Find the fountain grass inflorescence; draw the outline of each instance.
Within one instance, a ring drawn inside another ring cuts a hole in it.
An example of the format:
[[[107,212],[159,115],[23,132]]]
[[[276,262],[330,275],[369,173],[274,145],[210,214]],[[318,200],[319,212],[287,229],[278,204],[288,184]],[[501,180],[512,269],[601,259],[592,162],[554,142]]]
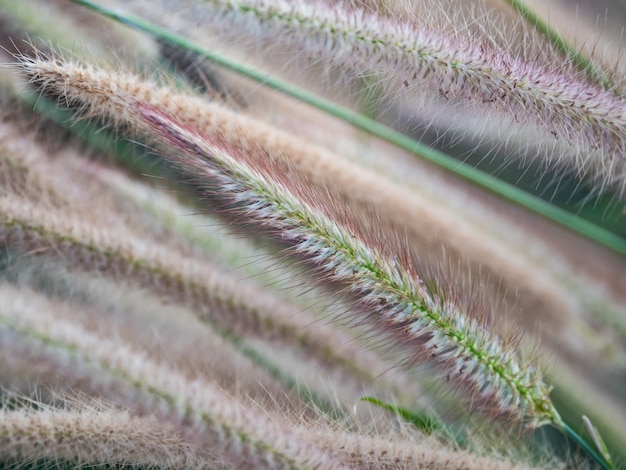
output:
[[[512,347],[505,347],[503,342],[445,297],[431,294],[414,267],[389,258],[328,216],[320,202],[325,200],[309,188],[297,197],[285,187],[289,180],[278,171],[252,142],[243,150],[219,135],[208,137],[191,122],[178,121],[175,114],[166,113],[156,105],[134,97],[133,89],[142,87],[136,77],[106,77],[105,72],[54,59],[25,59],[22,66],[32,81],[40,85],[44,92],[62,95],[67,102],[79,104],[89,114],[102,114],[134,129],[145,131],[155,141],[174,150],[174,154],[164,153],[165,158],[171,158],[186,172],[212,184],[217,182],[219,195],[231,197],[238,205],[237,212],[271,230],[279,239],[294,243],[294,250],[314,263],[322,273],[339,282],[345,283],[367,309],[375,327],[390,330],[400,343],[418,342],[415,353],[440,364],[442,374],[466,389],[474,405],[488,407],[494,415],[513,415],[535,427],[546,423],[559,424],[561,419],[548,398],[549,389],[531,366],[520,364]],[[269,170],[248,167],[250,161],[269,166]],[[155,86],[154,94],[165,93]],[[289,184],[297,190],[299,181]]]
[[[49,120],[34,120],[13,100],[0,115],[0,386],[11,390],[0,392],[0,464],[41,467],[123,465],[141,468],[479,468],[589,467],[588,457],[606,470],[615,467],[609,449],[619,448],[624,339],[619,326],[626,314],[619,239],[601,248],[520,209],[528,198],[483,175],[481,186],[508,197],[507,202],[479,192],[448,162],[453,175],[416,158],[424,146],[374,122],[236,62],[252,52],[284,76],[295,71],[324,87],[365,93],[362,114],[384,107],[400,121],[405,118],[395,105],[406,97],[438,126],[450,112],[448,132],[455,134],[459,116],[467,116],[467,131],[493,121],[494,129],[476,135],[495,145],[536,147],[549,164],[570,165],[596,185],[592,192],[612,187],[616,198],[624,197],[625,105],[618,91],[619,73],[597,73],[551,29],[543,45],[551,51],[537,58],[489,38],[491,8],[513,11],[505,0],[447,15],[444,0],[431,3],[451,24],[440,29],[428,13],[414,16],[410,6],[375,1],[189,0],[174,2],[58,0],[64,24],[97,25],[101,18],[71,4],[78,3],[153,35],[141,44],[138,63],[147,66],[142,75],[129,71],[122,55],[106,66],[58,46],[14,39],[0,92],[45,112]],[[128,149],[140,155],[127,164],[151,175],[152,187],[107,162],[86,160],[72,135],[81,133],[88,143],[120,158]],[[187,51],[214,58],[232,71],[214,69],[199,60],[190,67],[165,72],[149,60],[159,57],[178,67],[175,55]],[[0,0],[0,15],[20,20],[1,27],[33,37],[46,26]],[[237,53],[237,60],[223,59],[178,35],[195,37]],[[105,35],[91,28],[98,52],[110,33],[114,45],[133,43],[109,25]],[[267,90],[278,89],[342,120],[341,124]],[[71,48],[76,41],[69,26],[54,36]],[[163,188],[186,201],[156,197]],[[549,205],[543,211],[555,220],[563,217]],[[536,130],[537,144],[519,142]],[[583,413],[587,434],[576,432]],[[259,81],[251,85],[231,70]],[[230,244],[234,232],[247,238]],[[558,456],[561,447],[568,450],[563,463]],[[27,10],[40,0],[23,0]]]

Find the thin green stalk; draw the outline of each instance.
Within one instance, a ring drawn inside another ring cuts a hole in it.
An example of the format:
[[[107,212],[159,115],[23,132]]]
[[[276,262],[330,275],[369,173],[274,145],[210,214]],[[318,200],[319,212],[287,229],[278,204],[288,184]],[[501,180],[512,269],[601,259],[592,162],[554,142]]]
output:
[[[119,13],[88,0],[72,0],[73,2],[87,7],[105,16],[138,30],[143,31],[157,38],[195,53],[222,66],[298,100],[319,109],[364,131],[369,134],[388,142],[431,162],[501,197],[527,209],[592,240],[626,257],[626,240],[606,230],[552,205],[511,185],[461,162],[443,153],[418,142],[413,139],[375,121],[276,78],[272,77],[206,49],[184,37],[171,32],[139,17]]]
[[[374,397],[365,396],[361,400],[368,403],[397,415],[405,421],[412,424],[418,429],[427,435],[434,434],[438,434],[444,436],[449,442],[454,442],[461,448],[467,447],[467,442],[466,437],[461,433],[455,430],[445,427],[436,414],[425,411],[421,411],[411,410],[401,406],[389,403]]]
[[[594,65],[592,61],[577,48],[572,45],[553,28],[539,16],[522,0],[505,0],[517,11],[521,14],[523,18],[536,28],[535,29],[545,36],[558,50],[566,55],[578,69],[585,73],[589,78],[609,92],[615,92],[615,86],[609,78],[600,70]]]
[[[561,430],[571,439],[578,445],[591,457],[598,463],[603,470],[613,470],[614,467],[611,465],[590,445],[574,430],[566,423],[563,422]]]

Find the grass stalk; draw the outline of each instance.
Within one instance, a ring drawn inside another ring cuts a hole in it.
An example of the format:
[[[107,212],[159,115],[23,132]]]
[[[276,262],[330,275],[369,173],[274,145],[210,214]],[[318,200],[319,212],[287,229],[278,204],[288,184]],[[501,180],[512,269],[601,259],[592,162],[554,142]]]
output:
[[[597,463],[598,463],[603,470],[612,470],[614,469],[613,465],[602,456],[586,441],[570,426],[567,423],[563,423],[562,428],[566,435],[575,443],[581,448]]]

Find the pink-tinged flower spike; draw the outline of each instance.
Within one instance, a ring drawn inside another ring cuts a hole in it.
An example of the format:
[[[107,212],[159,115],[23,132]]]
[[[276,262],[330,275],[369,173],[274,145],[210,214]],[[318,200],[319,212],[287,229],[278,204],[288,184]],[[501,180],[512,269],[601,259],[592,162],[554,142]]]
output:
[[[310,61],[337,65],[339,70],[350,70],[353,75],[379,80],[390,93],[398,97],[407,91],[426,87],[448,99],[460,103],[472,103],[505,113],[512,121],[537,125],[566,145],[566,151],[551,158],[559,164],[612,186],[623,194],[626,189],[626,102],[582,77],[564,73],[558,68],[521,60],[465,36],[438,31],[431,27],[413,23],[405,18],[389,18],[355,6],[353,2],[332,2],[324,0],[205,0],[193,8],[195,17],[201,18],[203,31],[211,28],[226,39],[236,38],[236,45],[265,43],[269,45],[283,44]]]
[[[549,398],[550,389],[531,365],[524,365],[519,362],[516,351],[446,298],[429,290],[411,266],[394,256],[367,245],[357,233],[329,218],[324,208],[315,201],[329,199],[311,189],[297,195],[288,188],[288,176],[275,169],[254,167],[246,154],[255,152],[255,148],[238,149],[216,136],[207,139],[201,131],[160,112],[157,108],[137,102],[135,110],[154,139],[177,152],[164,155],[185,171],[208,183],[217,183],[221,195],[229,198],[237,204],[239,212],[248,220],[265,226],[283,240],[293,243],[294,251],[312,262],[324,277],[347,285],[348,290],[368,309],[367,315],[374,329],[395,339],[404,351],[413,349],[414,361],[436,361],[442,373],[467,393],[474,406],[488,409],[492,415],[513,417],[534,428],[549,423],[560,425],[561,419]]]
[[[32,79],[46,91],[62,94],[67,101],[82,106],[87,114],[108,118],[135,131],[144,132],[167,150],[164,157],[179,165],[182,170],[197,177],[201,184],[211,185],[207,192],[216,193],[234,202],[243,218],[266,227],[282,240],[292,243],[295,251],[315,264],[320,274],[326,278],[346,285],[347,289],[366,310],[365,317],[375,331],[388,338],[415,361],[435,361],[439,366],[440,372],[459,388],[467,392],[467,398],[474,406],[489,410],[492,415],[507,416],[534,427],[549,423],[560,425],[561,420],[549,397],[549,388],[531,365],[521,364],[512,345],[501,340],[443,293],[428,289],[405,254],[405,248],[394,254],[361,235],[356,225],[350,226],[348,217],[341,217],[346,223],[338,223],[321,201],[333,204],[332,198],[321,189],[307,188],[304,181],[290,182],[284,171],[272,166],[263,149],[250,140],[244,145],[235,145],[216,130],[207,135],[193,120],[186,120],[160,108],[157,95],[149,99],[137,98],[125,88],[119,92],[104,89],[98,81],[90,80],[97,73],[60,60],[27,59],[23,66]]]

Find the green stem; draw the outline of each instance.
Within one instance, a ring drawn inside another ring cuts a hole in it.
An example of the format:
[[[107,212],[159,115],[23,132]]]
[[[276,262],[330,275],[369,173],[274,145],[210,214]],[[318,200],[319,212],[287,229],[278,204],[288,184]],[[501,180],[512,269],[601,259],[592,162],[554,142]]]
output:
[[[594,448],[590,445],[574,430],[567,424],[563,422],[561,425],[562,426],[561,430],[573,441],[582,449],[592,458],[593,458],[603,470],[613,470],[613,467],[603,458],[598,453]]]
[[[559,224],[626,257],[626,241],[621,237],[550,204],[509,184],[459,161],[441,152],[420,143],[407,136],[364,116],[341,107],[332,102],[309,93],[304,90],[207,50],[183,37],[138,17],[119,13],[88,0],[71,0],[109,18],[190,51],[255,81],[323,111],[356,127],[372,135],[433,163],[473,183],[548,219]]]
[[[578,69],[585,73],[590,79],[597,83],[609,92],[615,92],[615,87],[611,80],[600,70],[596,67],[588,57],[562,37],[555,29],[551,27],[528,6],[527,6],[523,0],[506,0],[512,7],[521,14],[524,19],[534,26],[536,30],[545,36],[558,50],[566,55]],[[622,97],[618,93],[617,97]]]

